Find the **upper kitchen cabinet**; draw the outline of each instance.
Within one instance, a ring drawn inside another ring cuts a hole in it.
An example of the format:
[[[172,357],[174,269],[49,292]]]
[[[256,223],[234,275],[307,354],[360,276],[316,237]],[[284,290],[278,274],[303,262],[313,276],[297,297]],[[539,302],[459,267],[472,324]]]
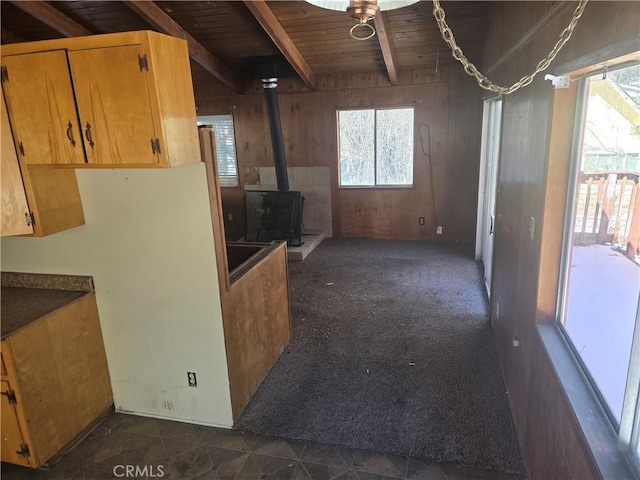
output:
[[[2,47],[2,80],[15,143],[24,164],[46,164],[71,167],[167,167],[200,162],[195,106],[187,45],[184,40],[152,32],[129,32],[123,33],[13,44]]]
[[[121,163],[156,164],[167,142],[158,143],[161,136],[157,134],[151,104],[149,97],[148,68],[148,61],[141,45],[124,46],[72,51],[68,53],[79,114],[84,131],[84,144],[88,164],[111,165]],[[117,74],[112,70],[117,65]]]
[[[78,117],[75,106],[72,86],[69,77],[66,52],[59,50],[55,51],[3,57],[2,61],[4,76],[3,85],[14,134],[14,142],[25,164],[84,164],[85,160],[80,133]]]
[[[27,202],[25,189],[13,142],[7,137],[10,130],[10,126],[4,103],[0,95],[1,133],[2,131],[0,166],[1,193],[2,199],[0,214],[1,220],[1,228],[0,232],[2,236],[33,234],[33,227]]]
[[[0,156],[2,202],[0,211],[1,227],[0,234],[4,236],[23,235],[44,236],[72,228],[84,224],[84,216],[75,171],[67,169],[59,169],[49,165],[28,165],[18,160],[15,147],[11,137],[11,127],[1,92],[0,93],[1,134],[1,158]]]

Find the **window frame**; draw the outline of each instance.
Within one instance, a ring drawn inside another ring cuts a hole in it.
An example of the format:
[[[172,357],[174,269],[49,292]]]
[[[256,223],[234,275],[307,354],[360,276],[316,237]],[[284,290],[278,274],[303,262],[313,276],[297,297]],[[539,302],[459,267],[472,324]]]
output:
[[[211,123],[203,119],[210,117],[219,117],[226,116],[230,117],[233,137],[233,151],[236,168],[235,185],[224,185],[223,178],[234,178],[232,175],[220,175],[220,166],[218,154],[218,150],[216,148],[216,170],[218,177],[220,189],[241,189],[240,174],[239,164],[237,150],[237,141],[236,136],[235,121],[233,113],[229,112],[224,112],[222,113],[214,113],[197,115],[197,126],[211,125],[213,127]]]
[[[587,77],[598,73],[596,72],[578,79],[577,98],[571,151],[570,164],[564,220],[561,250],[561,261],[559,291],[555,319],[558,327],[597,399],[608,420],[617,433],[619,427],[618,422],[599,389],[596,382],[573,342],[562,322],[566,311],[569,282],[569,273],[574,225],[577,217],[576,210],[579,177],[583,138],[586,119],[586,108],[588,100],[588,90]]]
[[[565,203],[563,228],[560,249],[560,265],[556,308],[553,326],[557,329],[566,348],[585,383],[587,394],[591,396],[616,440],[617,448],[626,459],[634,471],[636,478],[640,478],[640,455],[636,451],[640,445],[640,297],[636,308],[635,324],[625,388],[623,406],[620,421],[618,421],[562,322],[566,310],[569,282],[569,274],[574,226],[577,214],[576,209],[579,177],[581,166],[583,140],[589,94],[588,78],[606,72],[605,68],[593,68],[580,72],[579,76],[571,76],[577,83],[575,115],[572,133],[568,180]],[[611,71],[627,67],[640,62],[613,62],[606,68]],[[563,384],[565,379],[559,378]]]
[[[416,110],[415,105],[402,105],[384,106],[359,106],[355,107],[349,106],[341,106],[335,108],[335,118],[336,122],[335,126],[336,138],[337,170],[337,185],[338,189],[365,189],[369,190],[376,189],[412,189],[416,187],[415,176],[415,166],[416,148],[415,144],[416,138]],[[413,110],[412,149],[411,167],[412,179],[412,184],[403,184],[381,185],[377,184],[377,154],[378,150],[377,139],[377,111],[382,110],[400,110],[402,109],[409,109]],[[374,131],[374,185],[342,185],[340,149],[340,111],[361,111],[364,110],[374,110],[374,123],[373,127]]]

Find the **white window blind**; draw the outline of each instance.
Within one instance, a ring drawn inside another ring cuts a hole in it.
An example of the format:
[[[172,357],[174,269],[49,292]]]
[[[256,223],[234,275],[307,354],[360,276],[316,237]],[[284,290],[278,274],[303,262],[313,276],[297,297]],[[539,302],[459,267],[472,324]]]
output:
[[[238,173],[236,153],[234,133],[233,119],[231,114],[223,115],[198,116],[197,121],[198,125],[212,125],[215,133],[217,161],[217,165],[220,187],[238,187]]]

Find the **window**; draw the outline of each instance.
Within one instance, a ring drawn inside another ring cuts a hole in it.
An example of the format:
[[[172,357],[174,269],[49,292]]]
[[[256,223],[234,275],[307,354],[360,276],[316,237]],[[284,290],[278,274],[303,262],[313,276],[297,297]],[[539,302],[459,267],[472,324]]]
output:
[[[339,154],[340,170],[340,187],[409,186],[413,184],[414,116],[414,108],[399,108],[397,109],[374,109],[342,110],[338,111]]]
[[[640,325],[638,308],[640,293],[640,191],[638,184],[640,172],[640,66],[632,66],[590,76],[580,80],[582,122],[574,140],[574,154],[563,249],[563,283],[558,311],[558,320],[561,328],[610,421],[619,434],[620,441],[635,458],[634,462],[639,466],[640,434],[638,391],[640,371]]]
[[[220,187],[237,187],[239,183],[234,133],[233,119],[231,114],[223,115],[198,116],[197,121],[198,125],[212,125],[215,133],[217,162],[217,167]]]

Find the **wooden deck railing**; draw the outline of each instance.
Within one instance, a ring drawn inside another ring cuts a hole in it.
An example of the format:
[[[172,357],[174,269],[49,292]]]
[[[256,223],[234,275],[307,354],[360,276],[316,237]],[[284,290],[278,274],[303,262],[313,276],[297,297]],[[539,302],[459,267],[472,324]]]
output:
[[[640,200],[638,193],[639,188],[638,184],[639,176],[638,172],[605,172],[589,173],[581,172],[579,180],[578,195],[576,207],[576,216],[574,232],[574,245],[585,245],[610,243],[626,246],[626,255],[633,260],[640,251]]]

